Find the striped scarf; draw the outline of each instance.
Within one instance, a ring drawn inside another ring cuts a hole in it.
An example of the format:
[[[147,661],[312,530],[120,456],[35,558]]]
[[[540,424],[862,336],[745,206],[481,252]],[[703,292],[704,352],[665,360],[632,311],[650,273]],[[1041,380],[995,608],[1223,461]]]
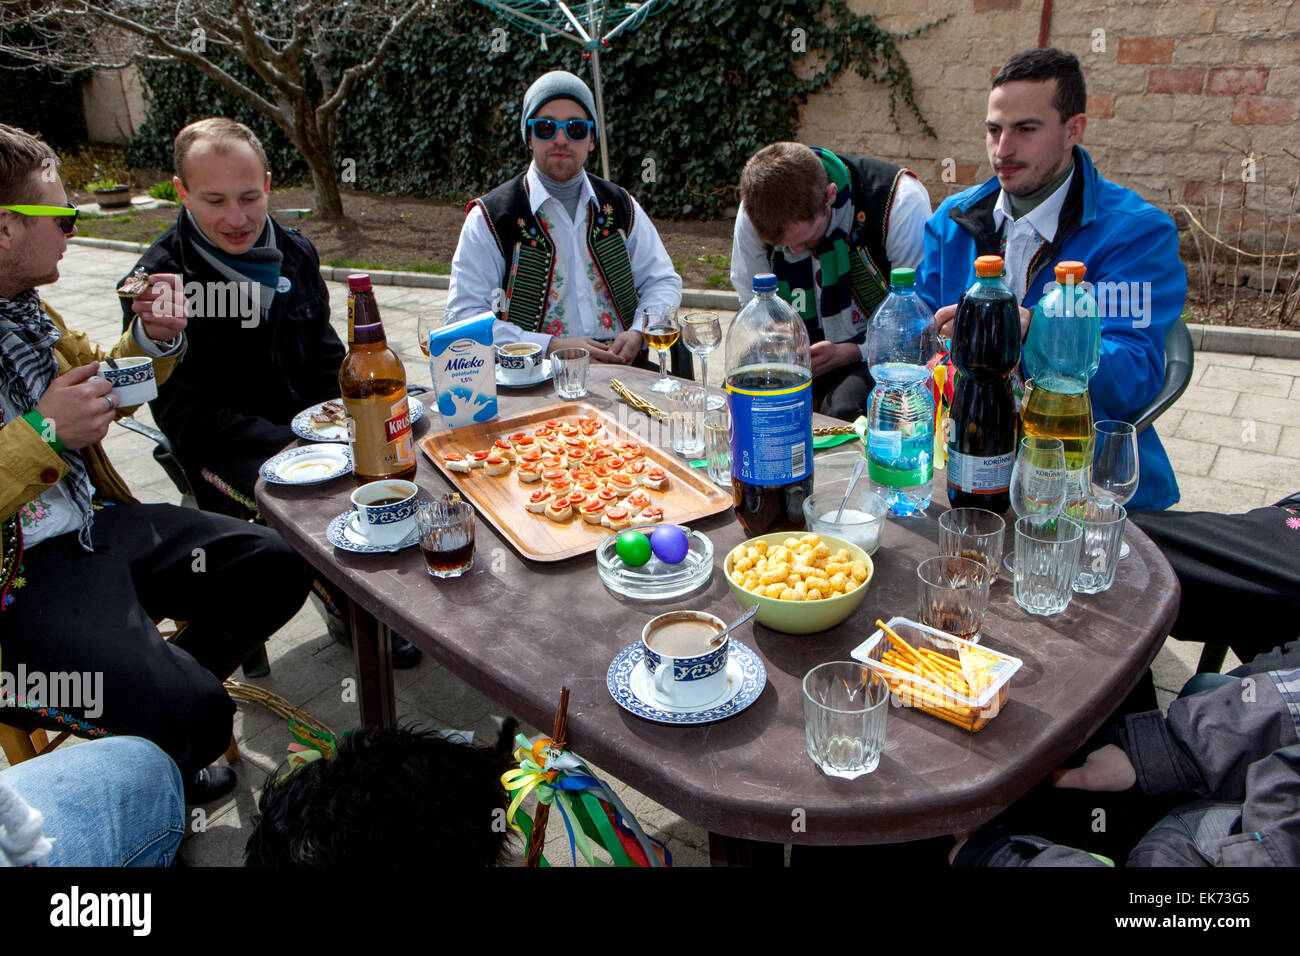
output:
[[[10,422],[35,409],[37,403],[58,373],[53,347],[61,338],[61,332],[41,308],[38,293],[31,288],[11,300],[0,297],[0,374],[3,378],[0,401],[4,421]],[[68,491],[83,520],[78,540],[86,551],[93,550],[91,539],[94,487],[81,455],[74,451],[67,451],[62,455],[70,470],[66,478]]]

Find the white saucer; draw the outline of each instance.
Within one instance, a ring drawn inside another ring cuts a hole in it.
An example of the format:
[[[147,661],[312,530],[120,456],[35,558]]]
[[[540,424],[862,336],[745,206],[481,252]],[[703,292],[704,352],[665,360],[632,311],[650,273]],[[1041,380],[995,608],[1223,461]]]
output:
[[[295,415],[290,424],[291,429],[298,437],[308,441],[325,442],[343,442],[348,440],[348,430],[346,424],[333,424],[317,428],[311,423],[311,416],[327,403],[322,402],[305,409]],[[423,403],[413,395],[408,394],[407,399],[412,427],[423,417],[425,410]]]
[[[634,715],[656,722],[681,725],[705,724],[727,718],[747,708],[761,695],[767,680],[765,666],[756,653],[746,645],[732,638],[728,655],[726,687],[715,700],[696,707],[677,707],[660,703],[654,691],[653,677],[644,665],[644,646],[639,641],[620,652],[612,662],[607,673],[607,688],[618,705]]]
[[[280,453],[264,462],[259,473],[269,483],[288,485],[311,485],[326,482],[349,472],[352,467],[351,449],[347,444],[335,443],[320,443],[312,445],[297,447]]]
[[[550,379],[553,373],[551,359],[545,358],[532,376],[526,379],[505,379],[500,366],[496,366],[495,371],[496,384],[500,387],[511,388],[522,388],[534,386]]]
[[[349,509],[333,519],[326,530],[327,540],[337,548],[355,553],[392,553],[403,550],[417,543],[419,539],[418,528],[413,530],[405,539],[392,545],[378,545],[370,543],[360,534],[357,524],[358,517],[355,509]]]

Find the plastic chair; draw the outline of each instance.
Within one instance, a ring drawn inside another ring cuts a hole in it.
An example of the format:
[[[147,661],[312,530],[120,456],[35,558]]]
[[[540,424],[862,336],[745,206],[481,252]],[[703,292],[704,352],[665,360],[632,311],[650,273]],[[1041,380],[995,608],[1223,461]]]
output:
[[[1166,410],[1175,403],[1189,385],[1194,365],[1194,346],[1185,322],[1180,317],[1169,330],[1164,343],[1166,366],[1163,383],[1157,393],[1149,403],[1129,419],[1138,434],[1146,429]]]

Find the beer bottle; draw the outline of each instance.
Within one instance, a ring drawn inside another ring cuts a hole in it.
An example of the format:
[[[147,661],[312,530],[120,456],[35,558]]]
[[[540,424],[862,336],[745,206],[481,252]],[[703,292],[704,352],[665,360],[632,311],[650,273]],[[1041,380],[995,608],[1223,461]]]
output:
[[[388,346],[368,273],[348,276],[348,330],[349,350],[339,370],[340,393],[351,422],[352,439],[353,475],[358,485],[391,478],[412,480],[417,472],[406,389],[406,376],[401,360]]]

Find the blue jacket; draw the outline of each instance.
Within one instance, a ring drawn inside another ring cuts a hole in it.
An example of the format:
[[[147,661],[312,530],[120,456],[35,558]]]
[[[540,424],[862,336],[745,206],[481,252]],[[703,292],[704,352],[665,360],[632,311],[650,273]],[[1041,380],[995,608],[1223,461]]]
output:
[[[1177,230],[1171,218],[1131,191],[1101,178],[1085,150],[1074,147],[1075,169],[1054,240],[1034,258],[1022,305],[1031,309],[1054,280],[1053,265],[1062,260],[1081,260],[1087,267],[1087,280],[1100,286],[1101,359],[1089,389],[1096,419],[1130,420],[1157,392],[1164,379],[1164,339],[1182,312],[1187,284],[1185,268],[1180,258]],[[918,292],[933,309],[952,304],[974,283],[974,259],[979,255],[1000,254],[1000,240],[992,219],[1000,188],[997,177],[945,200],[926,223],[924,259],[917,281]],[[1139,434],[1140,483],[1129,509],[1168,509],[1180,496],[1171,465],[1153,426]]]

